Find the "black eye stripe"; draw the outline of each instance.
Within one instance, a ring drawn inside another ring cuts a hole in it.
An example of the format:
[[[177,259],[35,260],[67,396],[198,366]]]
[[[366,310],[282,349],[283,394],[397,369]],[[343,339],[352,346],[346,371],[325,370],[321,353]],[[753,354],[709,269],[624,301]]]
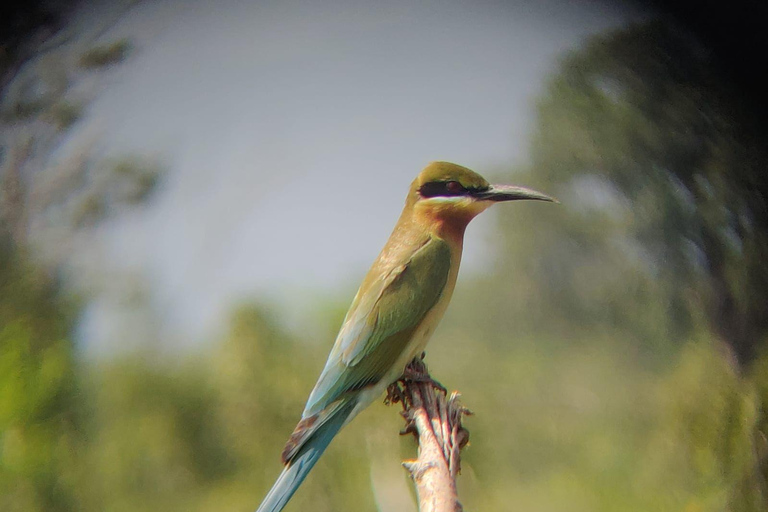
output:
[[[453,196],[463,195],[467,191],[463,187],[449,184],[454,184],[458,182],[440,181],[442,182],[430,182],[422,185],[419,190],[420,194],[424,197]]]
[[[420,195],[425,198],[436,197],[447,197],[469,195],[475,192],[481,191],[484,189],[476,188],[466,188],[456,181],[436,181],[423,184],[419,189]]]

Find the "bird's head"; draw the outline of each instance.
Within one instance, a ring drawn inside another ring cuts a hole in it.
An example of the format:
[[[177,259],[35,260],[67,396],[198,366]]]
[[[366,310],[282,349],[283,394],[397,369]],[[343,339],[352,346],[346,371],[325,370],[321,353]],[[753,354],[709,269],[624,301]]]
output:
[[[412,208],[415,214],[430,221],[448,225],[463,230],[471,219],[497,202],[516,200],[533,200],[557,202],[554,198],[537,191],[519,186],[505,185],[493,185],[481,176],[470,169],[448,162],[432,162],[420,173],[411,186],[406,206]]]

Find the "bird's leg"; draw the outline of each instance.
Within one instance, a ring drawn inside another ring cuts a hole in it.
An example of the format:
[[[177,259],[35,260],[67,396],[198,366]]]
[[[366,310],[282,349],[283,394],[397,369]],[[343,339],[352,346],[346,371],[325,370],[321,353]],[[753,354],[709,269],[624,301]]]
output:
[[[402,404],[403,409],[400,414],[404,419],[406,423],[405,427],[400,431],[400,435],[417,434],[416,426],[412,415],[412,411],[409,410],[410,404],[406,391],[402,386],[401,388],[402,379],[391,384],[387,389],[387,394],[384,401],[385,405],[390,405],[398,403]]]

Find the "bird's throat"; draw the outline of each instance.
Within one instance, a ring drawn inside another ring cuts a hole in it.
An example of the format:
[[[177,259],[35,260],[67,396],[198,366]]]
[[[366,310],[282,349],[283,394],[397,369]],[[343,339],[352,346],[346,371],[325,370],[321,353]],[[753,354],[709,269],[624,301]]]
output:
[[[414,212],[414,221],[421,226],[425,230],[436,236],[447,241],[453,245],[462,245],[465,231],[467,226],[474,216],[468,212],[442,211],[438,212],[431,210],[417,211]]]

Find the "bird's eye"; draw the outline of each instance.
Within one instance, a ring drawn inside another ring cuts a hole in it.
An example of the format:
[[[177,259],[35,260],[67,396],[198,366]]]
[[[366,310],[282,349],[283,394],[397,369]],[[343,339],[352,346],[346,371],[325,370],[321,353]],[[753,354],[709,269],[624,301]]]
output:
[[[435,181],[426,183],[420,187],[419,191],[422,197],[426,198],[440,196],[455,196],[467,194],[467,190],[460,182],[451,180],[453,181]]]
[[[448,181],[445,185],[447,191],[452,194],[458,194],[464,191],[464,188],[459,182],[455,181]]]

